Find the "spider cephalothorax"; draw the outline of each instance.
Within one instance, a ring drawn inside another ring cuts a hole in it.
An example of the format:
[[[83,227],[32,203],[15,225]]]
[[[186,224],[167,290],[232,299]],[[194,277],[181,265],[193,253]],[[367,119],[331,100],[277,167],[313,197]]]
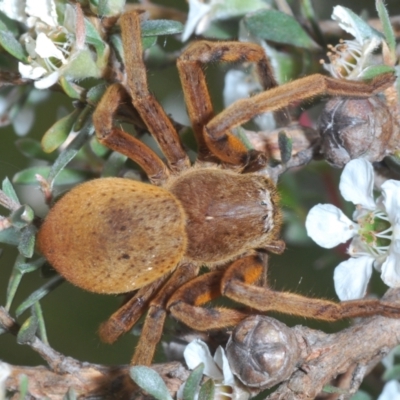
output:
[[[275,291],[266,286],[257,286],[265,276],[264,252],[282,253],[285,244],[279,239],[281,214],[274,182],[268,178],[265,154],[250,150],[229,130],[264,112],[278,110],[293,102],[324,94],[346,96],[367,97],[384,89],[394,81],[390,75],[378,76],[370,84],[332,79],[321,75],[310,76],[277,87],[262,47],[251,43],[200,41],[188,47],[179,58],[177,63],[189,114],[198,146],[198,159],[192,167],[172,123],[148,89],[145,66],[142,57],[139,12],[132,12],[120,18],[125,58],[126,85],[114,84],[107,89],[93,116],[97,137],[101,143],[126,155],[142,167],[152,184],[118,178],[99,179],[77,186],[59,200],[50,212],[38,234],[38,248],[57,270],[73,283],[89,291],[105,293],[123,293],[137,290],[134,296],[119,309],[101,326],[100,335],[107,342],[112,342],[133,326],[147,308],[149,309],[132,363],[151,364],[156,344],[160,340],[167,311],[195,330],[219,329],[238,324],[247,314],[235,309],[200,307],[221,294],[259,311],[273,310],[327,320],[379,313],[398,317],[400,310],[377,300],[367,300],[339,303]],[[255,62],[265,91],[251,98],[239,100],[218,115],[214,116],[202,66],[209,61],[246,61]],[[167,165],[149,148],[136,138],[116,127],[114,119],[120,104],[131,102],[166,157]],[[199,269],[202,264],[208,265],[212,271],[198,276]]]

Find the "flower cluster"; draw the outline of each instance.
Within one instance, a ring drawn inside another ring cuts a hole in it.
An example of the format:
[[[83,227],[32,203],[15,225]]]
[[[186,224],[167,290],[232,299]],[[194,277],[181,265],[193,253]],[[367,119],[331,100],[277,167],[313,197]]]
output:
[[[319,245],[326,248],[331,248],[352,239],[348,251],[351,258],[339,264],[336,268],[334,274],[334,281],[336,293],[341,300],[348,300],[361,298],[365,295],[368,283],[371,276],[373,267],[380,271],[382,280],[390,287],[400,287],[400,181],[388,180],[381,187],[382,195],[375,200],[373,196],[374,174],[372,164],[362,159],[356,159],[349,162],[344,169],[341,176],[339,188],[344,199],[357,205],[351,221],[340,209],[330,204],[320,204],[313,207],[308,214],[306,221],[307,234]]]

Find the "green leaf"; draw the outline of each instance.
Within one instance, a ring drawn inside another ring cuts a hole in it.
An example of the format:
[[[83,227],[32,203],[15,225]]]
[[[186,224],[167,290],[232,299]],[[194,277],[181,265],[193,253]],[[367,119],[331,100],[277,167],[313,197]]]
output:
[[[28,224],[33,221],[34,215],[34,213],[32,209],[27,205],[22,205],[24,206],[20,206],[17,210],[14,210],[11,214],[9,218],[12,223],[12,225],[19,229],[23,228],[24,227]]]
[[[23,323],[17,335],[17,343],[20,344],[28,344],[32,342],[35,337],[38,326],[38,322],[36,317],[35,316],[31,316]]]
[[[62,118],[56,122],[46,131],[41,140],[41,144],[42,148],[45,153],[50,153],[57,149],[61,145],[62,145],[70,133],[73,126],[81,110],[75,109],[73,112]]]
[[[22,46],[14,36],[12,32],[8,30],[7,26],[0,19],[0,45],[10,54],[16,58],[20,61],[24,63],[28,63],[27,56],[25,50]]]
[[[48,175],[47,179],[49,183],[50,187],[52,187],[56,178],[64,169],[67,164],[71,161],[86,142],[90,132],[94,130],[93,125],[91,125],[81,130],[78,134],[67,147],[60,154],[54,163]]]
[[[24,374],[23,374],[19,376],[19,396],[20,400],[23,400],[27,398],[28,390],[28,385],[29,383],[28,376]]]
[[[16,174],[13,179],[13,183],[32,185],[38,185],[36,177],[37,173],[38,174],[46,178],[50,174],[52,167],[48,166],[35,166],[21,171]],[[65,168],[58,174],[57,179],[57,184],[62,185],[70,185],[78,183],[83,181],[89,176],[82,172],[70,169]]]
[[[215,384],[213,380],[211,379],[210,379],[202,385],[199,392],[198,400],[212,400],[214,399],[215,391]]]
[[[49,161],[55,161],[56,156],[45,153],[42,148],[40,142],[34,139],[30,138],[22,138],[15,142],[16,146],[21,153],[26,157],[32,159],[37,159]]]
[[[32,315],[36,318],[38,322],[38,326],[37,330],[39,338],[46,344],[50,344],[48,342],[47,334],[44,321],[43,312],[41,306],[39,302],[37,302],[33,305],[32,310]]]
[[[59,78],[59,82],[64,91],[67,95],[69,98],[80,100],[84,91],[84,89],[78,85],[69,80],[64,77],[66,76],[62,76]]]
[[[373,400],[373,399],[370,395],[363,391],[360,390],[349,399],[351,400]]]
[[[143,50],[146,50],[154,46],[157,42],[157,37],[155,36],[150,36],[148,37],[142,37],[142,46]]]
[[[99,84],[90,88],[87,93],[86,98],[87,101],[90,105],[95,106],[100,100],[104,94],[106,90],[107,86],[105,82],[103,82]]]
[[[281,155],[281,160],[283,164],[287,163],[290,160],[292,153],[293,142],[291,138],[289,138],[285,132],[281,131],[278,135],[278,143]]]
[[[18,245],[18,249],[20,253],[21,254],[25,257],[30,258],[32,257],[35,249],[35,237],[37,230],[35,226],[31,224],[21,230],[20,241]]]
[[[395,36],[390,20],[388,12],[383,1],[381,0],[376,0],[376,7],[382,26],[385,37],[390,51],[392,55],[396,55],[396,40]]]
[[[121,169],[125,163],[127,159],[127,156],[125,156],[120,153],[116,152],[112,152],[108,159],[104,165],[101,177],[105,177],[116,176]]]
[[[106,48],[106,44],[102,39],[98,31],[90,21],[86,18],[84,19],[86,36],[85,38],[85,42],[89,44],[94,46],[99,57],[103,56]]]
[[[64,278],[58,275],[52,278],[29,296],[20,304],[16,310],[16,316],[19,317],[23,312],[45,296],[58,286],[64,281]]]
[[[182,33],[184,28],[183,24],[177,21],[167,20],[148,20],[141,23],[141,36],[144,37],[153,36],[168,35],[172,35]]]
[[[395,69],[392,67],[385,65],[372,65],[374,66],[367,67],[362,73],[361,78],[364,80],[368,80],[372,79],[376,76],[386,73],[394,73]]]
[[[291,16],[279,11],[270,9],[272,10],[263,10],[248,15],[244,17],[243,22],[250,34],[258,38],[271,41],[290,45],[306,49],[316,50],[320,47],[312,40],[297,21]]]
[[[23,274],[19,268],[19,265],[25,262],[25,258],[20,255],[18,255],[14,264],[10,278],[8,283],[6,295],[6,303],[5,308],[8,312],[9,311],[17,290],[22,278]]]
[[[130,375],[134,382],[140,387],[156,399],[159,400],[172,400],[172,398],[168,391],[167,387],[159,374],[152,369],[148,367],[142,366],[135,366],[130,368]]]
[[[77,396],[75,390],[71,387],[70,387],[65,395],[64,394],[63,400],[77,400]]]
[[[204,369],[204,363],[200,363],[191,373],[187,380],[186,380],[183,392],[183,400],[194,400],[202,378]]]
[[[5,178],[2,183],[2,189],[5,194],[13,201],[18,204],[20,204],[18,197],[13,187],[13,186],[8,178]]]
[[[385,371],[385,372],[382,377],[383,381],[387,381],[400,378],[400,365],[394,365],[393,367]]]
[[[19,244],[20,236],[20,231],[18,230],[14,227],[13,227],[8,228],[3,230],[0,230],[0,243],[3,243],[12,245],[16,246]]]

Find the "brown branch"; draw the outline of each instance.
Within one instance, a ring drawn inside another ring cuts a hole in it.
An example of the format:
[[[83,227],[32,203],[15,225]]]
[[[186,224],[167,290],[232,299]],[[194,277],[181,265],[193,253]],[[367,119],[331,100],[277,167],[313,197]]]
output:
[[[380,361],[394,347],[400,343],[400,320],[378,316],[361,320],[349,328],[335,334],[323,334],[319,331],[315,331],[302,326],[297,326],[293,329],[302,352],[302,360],[301,367],[296,370],[287,381],[282,384],[274,393],[267,397],[268,400],[276,400],[280,399],[293,400],[313,399],[321,392],[324,386],[328,384],[339,375],[344,374],[352,368],[353,372],[348,378],[344,385],[340,385],[342,394],[336,398],[332,396],[329,398],[348,399],[356,392],[364,377],[376,363]],[[384,298],[385,301],[400,302],[400,290],[393,289],[388,291]]]

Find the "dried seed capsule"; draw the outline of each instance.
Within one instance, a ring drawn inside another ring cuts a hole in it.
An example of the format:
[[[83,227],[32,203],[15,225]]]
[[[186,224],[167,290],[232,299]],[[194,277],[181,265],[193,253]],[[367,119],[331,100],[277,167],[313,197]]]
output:
[[[342,167],[351,160],[357,158],[364,158],[372,162],[381,160],[390,153],[390,143],[393,131],[393,120],[389,110],[385,103],[376,96],[365,99],[349,98],[334,98],[328,101],[322,114],[320,120],[321,148],[328,162],[337,167]]]
[[[267,388],[271,387],[289,378],[300,360],[300,349],[293,331],[286,325],[272,318],[265,316],[252,316],[242,321],[235,329],[226,347],[226,352],[232,371],[245,385],[250,387]]]

